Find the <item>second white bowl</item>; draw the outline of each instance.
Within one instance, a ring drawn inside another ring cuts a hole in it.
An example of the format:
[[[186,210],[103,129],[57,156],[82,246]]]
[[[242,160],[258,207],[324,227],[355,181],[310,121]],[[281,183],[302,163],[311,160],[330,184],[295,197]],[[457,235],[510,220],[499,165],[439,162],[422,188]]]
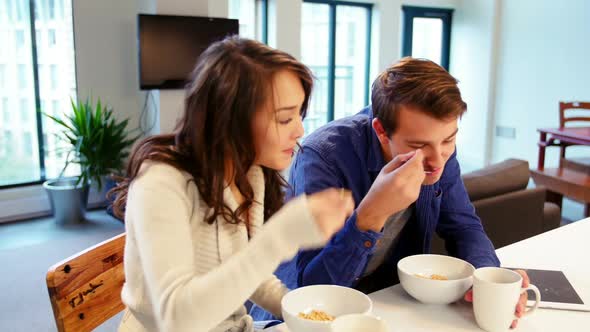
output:
[[[472,277],[475,269],[471,264],[463,260],[449,256],[437,255],[414,255],[406,257],[399,261],[397,267],[399,280],[405,291],[420,302],[431,304],[446,304],[454,302],[462,298],[467,290],[472,286],[473,281]],[[445,276],[449,280],[435,280],[428,278],[433,274]]]

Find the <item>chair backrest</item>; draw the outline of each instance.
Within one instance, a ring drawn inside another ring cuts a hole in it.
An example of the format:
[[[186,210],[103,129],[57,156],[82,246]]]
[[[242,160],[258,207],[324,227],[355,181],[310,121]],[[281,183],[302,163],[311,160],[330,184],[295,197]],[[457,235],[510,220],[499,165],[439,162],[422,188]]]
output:
[[[590,102],[559,102],[559,120],[560,128],[564,128],[567,122],[582,121],[590,121],[590,117],[581,116],[577,115],[573,116],[566,116],[566,111],[571,110],[586,110],[590,112]]]
[[[471,201],[475,201],[508,193],[525,189],[529,183],[530,173],[528,161],[516,159],[506,159],[504,161],[490,165],[478,170],[463,174],[462,178],[467,192]]]
[[[125,239],[125,234],[123,233],[83,251],[51,267],[47,273],[46,280],[50,299],[57,327],[60,332],[74,331],[79,332],[90,331],[124,309],[124,305],[121,299],[121,290],[125,280],[123,262]]]

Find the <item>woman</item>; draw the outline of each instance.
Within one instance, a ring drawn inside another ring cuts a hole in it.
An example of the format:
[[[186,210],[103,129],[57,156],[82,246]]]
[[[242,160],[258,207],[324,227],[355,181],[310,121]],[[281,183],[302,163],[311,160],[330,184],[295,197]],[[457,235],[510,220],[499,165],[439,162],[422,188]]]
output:
[[[291,258],[299,249],[322,245],[341,227],[354,206],[350,194],[333,189],[309,196],[299,196],[283,206],[283,187],[285,182],[278,172],[289,166],[297,141],[303,134],[302,119],[305,115],[312,87],[310,70],[287,54],[254,41],[231,37],[212,45],[201,55],[188,86],[183,116],[173,134],[150,137],[141,142],[133,151],[127,171],[127,178],[116,189],[115,211],[125,216],[126,226],[125,270],[126,280],[121,296],[127,307],[120,327],[120,331],[253,331],[252,318],[246,314],[244,302],[249,299],[280,317],[280,300],[287,290],[272,273],[281,261]]]

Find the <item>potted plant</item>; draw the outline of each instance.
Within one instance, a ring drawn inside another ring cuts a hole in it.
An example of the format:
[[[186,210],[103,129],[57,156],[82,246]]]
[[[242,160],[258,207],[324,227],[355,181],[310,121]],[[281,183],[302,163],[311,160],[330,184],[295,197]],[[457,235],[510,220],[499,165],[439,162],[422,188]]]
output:
[[[121,171],[128,155],[128,149],[139,136],[129,138],[127,129],[128,119],[117,121],[113,116],[113,110],[100,102],[100,98],[94,106],[88,99],[84,102],[77,102],[71,101],[72,113],[66,116],[64,120],[55,117],[45,113],[44,114],[62,127],[59,137],[67,142],[70,148],[67,154],[65,164],[58,178],[46,181],[44,187],[48,193],[54,217],[59,224],[77,223],[83,221],[87,203],[90,184],[95,184],[100,192],[103,187],[103,183],[106,178]],[[74,178],[64,178],[63,175],[66,169],[70,164],[78,164],[80,168],[80,174]]]

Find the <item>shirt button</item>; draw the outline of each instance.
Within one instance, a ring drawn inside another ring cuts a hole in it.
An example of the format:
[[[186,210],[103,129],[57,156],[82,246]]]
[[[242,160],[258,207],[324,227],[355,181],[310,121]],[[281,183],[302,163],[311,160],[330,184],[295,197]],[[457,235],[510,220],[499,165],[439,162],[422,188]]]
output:
[[[370,248],[372,246],[372,242],[368,240],[364,242],[364,246],[367,248]]]

